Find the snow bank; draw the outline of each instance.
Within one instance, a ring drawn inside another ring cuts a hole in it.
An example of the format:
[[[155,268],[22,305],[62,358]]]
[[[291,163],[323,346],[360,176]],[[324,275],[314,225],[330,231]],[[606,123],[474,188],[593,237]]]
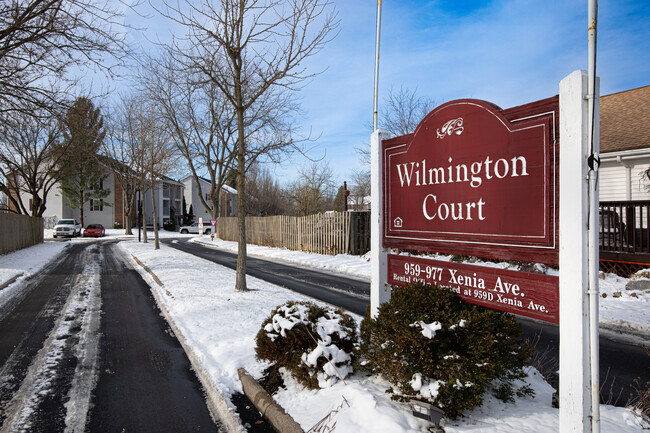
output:
[[[165,246],[155,252],[152,244],[139,244],[135,242],[121,242],[121,247],[129,254],[135,255],[163,281],[163,288],[151,281],[153,289],[159,292],[176,325],[220,391],[227,397],[242,390],[237,377],[237,368],[244,367],[258,379],[266,364],[256,361],[254,354],[255,336],[261,325],[275,307],[290,300],[303,301],[305,297],[251,277],[247,278],[250,292],[235,292],[234,287],[235,275],[233,271]],[[336,423],[336,432],[363,433],[367,432],[406,433],[425,431],[429,424],[412,416],[407,405],[392,401],[386,392],[388,385],[379,378],[356,374],[328,388],[319,390],[307,390],[290,377],[285,375],[286,388],[280,389],[274,398],[306,430],[320,423],[328,425]],[[445,432],[524,432],[549,433],[558,431],[558,410],[551,407],[552,389],[532,367],[526,379],[537,394],[533,397],[518,398],[514,403],[505,404],[488,396],[483,406],[467,414],[466,418],[445,424]],[[601,406],[602,430],[622,433],[642,431],[626,409]]]

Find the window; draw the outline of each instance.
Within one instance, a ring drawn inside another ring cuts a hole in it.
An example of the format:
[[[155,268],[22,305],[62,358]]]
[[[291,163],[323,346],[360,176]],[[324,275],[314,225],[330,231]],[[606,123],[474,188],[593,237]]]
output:
[[[103,211],[103,199],[98,199],[100,200],[94,199],[93,198],[90,202],[90,210],[93,211]]]

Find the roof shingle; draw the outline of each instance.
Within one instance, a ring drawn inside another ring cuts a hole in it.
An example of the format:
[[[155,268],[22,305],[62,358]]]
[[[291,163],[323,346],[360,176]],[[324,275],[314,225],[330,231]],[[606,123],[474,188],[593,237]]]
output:
[[[600,152],[603,153],[646,148],[650,147],[650,85],[600,97]]]

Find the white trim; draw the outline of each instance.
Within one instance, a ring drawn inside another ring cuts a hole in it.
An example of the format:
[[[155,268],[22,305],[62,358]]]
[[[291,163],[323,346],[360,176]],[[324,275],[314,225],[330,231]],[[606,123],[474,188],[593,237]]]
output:
[[[621,151],[602,153],[600,155],[601,162],[607,162],[616,161],[620,158],[625,160],[642,158],[646,157],[650,157],[650,147],[646,148]]]

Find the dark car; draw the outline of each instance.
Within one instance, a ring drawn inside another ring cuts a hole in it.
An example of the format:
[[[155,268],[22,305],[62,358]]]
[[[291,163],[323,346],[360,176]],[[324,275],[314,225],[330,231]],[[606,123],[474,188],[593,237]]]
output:
[[[84,229],[83,233],[83,237],[102,237],[105,235],[105,231],[104,227],[100,224],[90,224]]]

